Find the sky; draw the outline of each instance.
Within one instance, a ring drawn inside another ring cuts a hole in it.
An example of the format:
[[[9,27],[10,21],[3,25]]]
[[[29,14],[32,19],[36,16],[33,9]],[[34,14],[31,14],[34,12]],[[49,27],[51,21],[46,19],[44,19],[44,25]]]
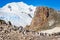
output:
[[[0,0],[0,8],[9,3],[14,2],[23,2],[29,5],[40,6],[45,6],[50,7],[55,9],[60,10],[60,0]]]

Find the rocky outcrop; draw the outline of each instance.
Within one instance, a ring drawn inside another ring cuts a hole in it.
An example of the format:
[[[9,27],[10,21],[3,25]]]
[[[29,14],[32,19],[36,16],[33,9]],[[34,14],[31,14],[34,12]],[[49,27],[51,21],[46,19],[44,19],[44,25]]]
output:
[[[50,28],[56,23],[57,19],[57,13],[54,9],[46,7],[37,7],[35,11],[34,17],[33,18],[31,24],[27,29],[30,30],[39,31],[37,30],[49,29]]]

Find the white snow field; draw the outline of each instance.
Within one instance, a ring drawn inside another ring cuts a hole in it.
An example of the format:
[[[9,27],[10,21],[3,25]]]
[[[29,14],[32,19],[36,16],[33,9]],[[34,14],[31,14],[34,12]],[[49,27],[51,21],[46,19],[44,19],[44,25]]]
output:
[[[6,21],[11,21],[12,25],[15,25],[19,27],[20,26],[26,27],[24,26],[29,25],[30,25],[31,21],[34,16],[34,12],[36,7],[32,5],[28,5],[22,2],[11,2],[13,3],[9,3],[4,6],[1,8],[0,9],[0,19],[2,19]]]

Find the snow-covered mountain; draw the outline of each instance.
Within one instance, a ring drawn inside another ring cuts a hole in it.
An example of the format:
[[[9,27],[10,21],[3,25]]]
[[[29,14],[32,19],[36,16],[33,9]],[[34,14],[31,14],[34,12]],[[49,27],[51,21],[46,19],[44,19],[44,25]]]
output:
[[[12,24],[17,26],[21,26],[25,27],[26,25],[30,25],[31,21],[34,16],[34,12],[36,7],[32,5],[28,5],[22,2],[11,2],[13,3],[9,3],[1,8],[0,9],[0,19],[2,19],[6,21],[6,22],[11,21]]]

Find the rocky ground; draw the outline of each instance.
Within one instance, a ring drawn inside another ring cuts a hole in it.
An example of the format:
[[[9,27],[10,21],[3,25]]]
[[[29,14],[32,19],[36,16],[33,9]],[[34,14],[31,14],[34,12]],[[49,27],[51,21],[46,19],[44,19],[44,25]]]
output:
[[[21,27],[17,27],[12,25],[5,24],[1,24],[3,25],[0,25],[0,40],[60,40],[60,33],[56,34],[50,34],[52,35],[45,33],[41,33],[33,31],[25,30],[25,29]]]

